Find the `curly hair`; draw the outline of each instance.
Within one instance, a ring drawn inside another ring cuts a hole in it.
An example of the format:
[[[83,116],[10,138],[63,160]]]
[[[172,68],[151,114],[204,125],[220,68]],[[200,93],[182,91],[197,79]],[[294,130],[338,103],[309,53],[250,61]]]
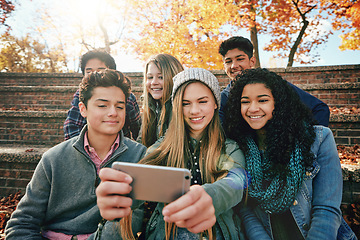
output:
[[[105,71],[101,72],[91,72],[88,76],[84,77],[79,85],[79,100],[87,106],[88,100],[93,96],[93,90],[97,87],[110,87],[115,86],[121,89],[125,95],[125,99],[128,99],[131,89],[130,85],[130,81],[122,72],[110,69],[106,69]]]
[[[231,90],[225,111],[225,130],[227,137],[231,138],[238,142],[239,145],[246,155],[247,150],[246,138],[250,137],[257,141],[256,131],[250,127],[241,114],[241,99],[243,90],[246,85],[251,84],[261,83],[272,92],[275,104],[274,105],[273,116],[264,127],[266,131],[266,136],[265,140],[267,157],[272,161],[275,172],[284,172],[289,161],[292,153],[296,146],[300,147],[302,154],[304,167],[308,169],[312,167],[314,156],[310,150],[315,138],[315,133],[313,127],[314,122],[310,111],[301,101],[298,95],[282,77],[266,69],[256,68],[258,69],[249,69],[242,72],[242,74],[238,75],[234,84]]]

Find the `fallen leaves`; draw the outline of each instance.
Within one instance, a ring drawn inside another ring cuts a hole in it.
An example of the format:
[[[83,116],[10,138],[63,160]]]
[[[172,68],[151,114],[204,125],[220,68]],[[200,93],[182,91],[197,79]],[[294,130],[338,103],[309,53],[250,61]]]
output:
[[[9,220],[12,213],[16,208],[16,207],[22,196],[20,192],[18,192],[14,194],[11,194],[7,197],[2,198],[0,201],[0,234],[3,234],[7,221]]]
[[[345,107],[339,107],[341,108],[333,107],[329,107],[331,115],[332,114],[359,114],[360,112],[360,108],[352,107],[351,108]]]
[[[342,145],[338,145],[337,148],[341,164],[352,164],[350,165],[356,164],[360,164],[360,147],[359,145],[347,146]]]

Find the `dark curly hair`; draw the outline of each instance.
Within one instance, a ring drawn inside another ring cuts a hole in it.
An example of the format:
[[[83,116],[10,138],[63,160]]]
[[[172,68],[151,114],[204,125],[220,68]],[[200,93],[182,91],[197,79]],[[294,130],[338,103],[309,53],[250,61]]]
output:
[[[93,90],[97,87],[110,87],[115,86],[121,89],[125,95],[125,99],[128,99],[131,90],[130,85],[130,81],[122,72],[110,69],[107,69],[102,72],[91,72],[88,76],[84,77],[79,85],[79,100],[84,103],[86,107],[89,99],[93,96]]]
[[[95,50],[88,51],[87,53],[83,54],[80,60],[80,65],[82,73],[85,75],[85,67],[88,61],[92,59],[97,59],[103,62],[107,67],[107,68],[116,70],[116,64],[114,59],[110,54],[103,50],[99,49],[95,49]]]
[[[244,87],[249,84],[261,83],[272,92],[275,101],[272,119],[268,121],[264,128],[266,129],[266,134],[265,143],[267,147],[267,156],[273,163],[274,172],[283,171],[286,167],[294,148],[298,145],[301,150],[303,159],[304,167],[308,169],[312,167],[314,156],[310,150],[315,138],[315,133],[313,127],[314,122],[310,111],[301,101],[298,95],[282,77],[266,69],[256,68],[258,69],[249,69],[244,71],[236,77],[236,81],[231,90],[225,111],[225,130],[228,137],[234,139],[246,155],[247,151],[246,137],[251,137],[257,142],[256,132],[248,124],[241,115],[241,98]]]

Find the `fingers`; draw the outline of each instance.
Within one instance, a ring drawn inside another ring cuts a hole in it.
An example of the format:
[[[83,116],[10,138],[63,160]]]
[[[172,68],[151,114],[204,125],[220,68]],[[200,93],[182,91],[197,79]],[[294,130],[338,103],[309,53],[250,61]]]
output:
[[[99,185],[96,190],[97,200],[97,204],[99,208],[102,217],[108,220],[113,220],[117,218],[121,218],[129,215],[131,211],[132,199],[124,195],[131,193],[132,188],[129,184],[132,180],[130,176],[120,171],[108,168],[105,168],[100,170],[99,176],[102,181]]]
[[[114,181],[130,183],[132,182],[132,180],[131,176],[121,171],[110,168],[102,168],[99,173],[99,178],[100,176],[101,181]]]
[[[175,201],[166,206],[163,210],[164,220],[168,222],[174,222],[178,227],[182,227],[186,228],[190,231],[196,233],[201,232],[211,227],[215,224],[216,220],[215,214],[215,210],[212,203],[212,199],[201,186],[195,185],[190,188],[190,191]]]

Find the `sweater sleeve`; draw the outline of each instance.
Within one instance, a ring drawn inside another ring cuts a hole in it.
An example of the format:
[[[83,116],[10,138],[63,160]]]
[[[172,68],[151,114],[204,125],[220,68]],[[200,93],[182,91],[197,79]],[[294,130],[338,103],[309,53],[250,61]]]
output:
[[[306,92],[294,85],[289,82],[287,83],[293,88],[300,98],[303,103],[310,109],[312,113],[314,118],[318,123],[318,124],[323,126],[328,127],[329,123],[330,111],[328,105],[323,102],[317,98]]]
[[[51,189],[50,171],[49,169],[45,169],[43,159],[42,159],[36,168],[33,176],[26,189],[25,195],[23,197],[20,201],[7,224],[5,231],[6,239],[42,239],[41,232],[41,227],[44,221],[47,208],[47,205]]]
[[[219,164],[221,168],[228,170],[227,175],[223,178],[213,183],[209,184],[204,184],[203,186],[205,190],[212,198],[216,217],[230,209],[239,203],[242,199],[243,195],[243,191],[247,186],[247,176],[244,169],[245,163],[245,158],[242,152],[239,148],[235,142],[227,140],[226,147],[226,153],[221,156]]]

